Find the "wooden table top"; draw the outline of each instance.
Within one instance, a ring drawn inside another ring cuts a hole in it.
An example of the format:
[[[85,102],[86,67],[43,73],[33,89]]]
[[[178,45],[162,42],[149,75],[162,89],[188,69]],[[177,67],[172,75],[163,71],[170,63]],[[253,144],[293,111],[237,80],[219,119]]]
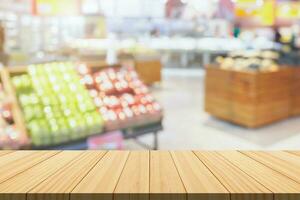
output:
[[[0,151],[0,200],[82,200],[123,199],[174,199],[178,200],[193,199],[227,200],[232,199],[262,200],[281,199],[300,199],[300,152],[292,151],[261,152],[239,151]]]

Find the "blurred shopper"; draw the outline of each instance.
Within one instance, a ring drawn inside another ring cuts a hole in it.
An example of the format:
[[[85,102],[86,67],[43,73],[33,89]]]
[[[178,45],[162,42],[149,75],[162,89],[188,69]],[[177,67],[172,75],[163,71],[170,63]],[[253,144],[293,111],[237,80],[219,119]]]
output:
[[[282,43],[282,37],[278,27],[276,26],[273,27],[274,35],[274,42],[277,43]]]
[[[292,28],[291,38],[289,44],[290,48],[292,51],[296,51],[299,50],[298,46],[297,41],[299,34],[299,29],[298,25],[294,25]]]
[[[294,51],[297,50],[296,43],[296,34],[293,32],[291,36],[291,38],[289,42],[290,49]]]
[[[236,38],[238,38],[241,32],[241,28],[239,23],[235,23],[234,25],[233,32],[233,36]]]

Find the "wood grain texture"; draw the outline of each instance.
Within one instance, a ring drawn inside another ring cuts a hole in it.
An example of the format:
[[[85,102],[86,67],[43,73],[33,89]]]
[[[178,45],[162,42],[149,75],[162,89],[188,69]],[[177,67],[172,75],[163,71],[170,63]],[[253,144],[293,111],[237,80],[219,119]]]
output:
[[[224,200],[272,200],[296,200],[300,199],[300,185],[299,181],[300,157],[297,152],[285,152],[223,151],[149,151],[16,151],[0,151],[0,200],[121,200],[126,199],[151,200],[191,200],[195,199]]]
[[[134,64],[136,72],[137,72],[142,81],[146,84],[153,84],[161,81],[162,80],[161,75],[162,66],[161,62],[159,58],[154,58],[156,59],[144,60],[146,59],[140,60],[141,59],[136,60]]]
[[[6,154],[1,157],[0,158],[0,183],[1,183],[13,177],[18,174],[23,172],[27,170],[49,158],[60,152],[58,151],[18,151],[12,153]]]
[[[15,125],[18,129],[20,132],[20,134],[18,140],[21,146],[21,147],[26,146],[28,146],[29,142],[28,134],[25,121],[17,98],[16,92],[11,80],[10,75],[8,68],[6,68],[2,70],[1,77],[5,87],[7,94],[9,94],[9,98],[11,98],[12,110],[12,114],[14,121]],[[14,68],[9,68],[10,70]]]
[[[239,71],[228,69],[223,69],[216,65],[209,65],[206,67],[205,86],[205,110],[209,113],[224,120],[237,124],[251,128],[255,128],[267,125],[290,117],[294,111],[299,112],[297,108],[292,105],[293,95],[291,95],[293,82],[293,68],[281,68],[276,71],[260,72]]]
[[[105,155],[106,151],[86,151],[78,156],[78,157],[70,162],[53,174],[48,178],[30,191],[27,195],[27,200],[69,200],[69,195],[76,186],[89,172],[101,158]]]
[[[14,151],[6,150],[2,150],[4,151],[0,151],[0,157],[7,154],[12,153]]]
[[[231,194],[231,199],[243,199],[272,200],[273,196],[272,192],[265,187],[254,179],[242,171],[227,160],[216,152],[202,152],[196,151],[195,153],[200,160],[204,163],[217,178],[226,188]]]
[[[150,154],[150,200],[162,199],[163,200],[185,200],[187,195],[186,196],[186,191],[180,177],[172,158],[170,153],[167,151],[151,151]]]
[[[193,152],[189,151],[177,151],[175,152],[171,152],[174,161],[184,185],[188,194],[188,199],[222,199],[222,200],[230,198],[229,193],[226,189],[209,170],[203,163],[199,161],[199,160]]]
[[[0,184],[0,199],[10,199],[12,194],[18,195],[12,200],[26,200],[26,193],[28,192],[46,179],[58,170],[68,163],[74,159],[83,152],[77,152],[65,151],[59,153],[44,161],[23,172]]]
[[[114,193],[114,200],[128,200],[132,199],[147,200],[149,199],[149,173],[150,175],[149,166],[150,160],[149,155],[149,151],[132,151],[129,156],[122,173],[116,186]]]
[[[246,156],[241,153],[234,151],[226,151],[222,152],[217,152],[232,163],[253,178],[270,190],[274,193],[275,200],[288,199],[299,199],[300,189],[300,184],[280,173]]]
[[[79,184],[74,189],[71,194],[71,200],[87,200],[85,199],[93,200],[97,200],[102,199],[100,200],[112,199],[114,190],[121,174],[124,168],[126,162],[129,155],[129,151],[111,151],[106,154]]]
[[[282,174],[283,174],[292,179],[300,183],[300,160],[298,156],[290,154],[286,152],[259,152],[255,151],[257,152],[240,152],[263,164],[268,167],[277,171]]]
[[[300,151],[287,151],[287,152],[295,155],[300,156]]]

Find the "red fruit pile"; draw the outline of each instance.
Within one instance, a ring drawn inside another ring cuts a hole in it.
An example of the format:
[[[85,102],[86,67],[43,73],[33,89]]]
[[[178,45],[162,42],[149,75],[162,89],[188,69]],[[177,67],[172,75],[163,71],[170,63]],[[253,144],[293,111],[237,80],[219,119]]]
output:
[[[97,106],[105,122],[106,129],[110,130],[142,125],[159,121],[162,117],[162,110],[160,106],[150,94],[147,87],[138,77],[137,73],[131,68],[108,68],[94,73],[84,65],[81,65],[78,70],[81,75],[81,80],[83,84],[85,84],[94,100],[95,105]]]

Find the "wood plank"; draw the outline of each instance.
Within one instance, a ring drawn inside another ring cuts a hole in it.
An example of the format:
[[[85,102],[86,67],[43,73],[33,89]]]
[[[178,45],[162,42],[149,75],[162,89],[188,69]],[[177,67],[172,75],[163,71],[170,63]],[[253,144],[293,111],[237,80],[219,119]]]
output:
[[[14,88],[11,81],[10,76],[8,69],[6,69],[2,71],[1,76],[3,83],[5,86],[6,91],[10,96],[12,104],[12,113],[14,120],[14,122],[17,128],[20,132],[20,136],[19,136],[18,140],[21,146],[26,146],[30,143],[29,142],[28,134],[25,121],[20,107],[18,101],[15,89]],[[11,68],[9,69],[14,69],[12,68]]]
[[[300,165],[300,156],[287,152],[251,152],[223,151],[219,152],[187,151],[178,152],[158,151],[110,151],[106,153],[101,151],[15,151],[0,156],[0,181],[0,200],[68,200],[131,199],[223,199],[227,200],[252,199],[273,199],[277,200],[286,199],[300,199],[300,185],[298,181]]]
[[[289,178],[280,173],[279,173],[272,169],[238,152],[234,151],[225,151],[221,152],[217,152],[221,155],[243,171],[263,185],[274,193],[275,200],[288,199],[300,199],[300,184]]]
[[[26,193],[28,192],[46,179],[58,170],[70,162],[81,154],[83,152],[69,151],[65,151],[59,153],[43,162],[23,172],[0,184],[0,199],[26,200]]]
[[[60,169],[40,184],[31,190],[27,195],[27,200],[69,200],[70,193],[76,186],[88,173],[95,165],[105,155],[106,151],[86,151],[82,154],[81,154],[69,163]]]
[[[280,151],[272,152],[264,152],[253,151],[249,152],[240,152],[261,163],[270,168],[279,172],[296,181],[300,184],[300,157],[297,156],[286,152],[278,152]]]
[[[0,157],[7,154],[14,152],[15,151],[5,150],[0,150]]]
[[[198,158],[204,163],[217,178],[226,188],[230,193],[231,199],[237,199],[241,200],[243,199],[272,200],[273,196],[272,192],[265,187],[254,179],[242,171],[227,160],[216,152],[212,152],[196,151],[195,153]]]
[[[149,156],[149,151],[132,151],[129,156],[123,171],[114,192],[114,200],[128,200],[132,199],[147,200],[149,199],[149,173],[150,175],[149,166],[150,159]]]
[[[94,200],[100,200],[113,199],[113,193],[115,188],[117,184],[123,169],[129,155],[129,151],[109,151],[97,164],[90,172],[74,189],[71,194],[71,200],[87,200],[85,199]]]
[[[300,151],[287,151],[287,152],[295,155],[300,156]]]
[[[165,200],[185,200],[187,195],[185,189],[178,172],[172,158],[170,153],[167,151],[151,151],[150,154],[150,200],[154,200],[158,199]]]
[[[32,167],[59,153],[59,151],[17,151],[15,152],[3,155],[0,159],[0,183],[1,183],[9,179],[22,172],[23,172]]]
[[[188,199],[220,199],[225,200],[230,198],[229,193],[226,189],[209,170],[196,156],[193,152],[189,151],[180,151],[176,152],[171,152],[174,162],[188,194]]]

